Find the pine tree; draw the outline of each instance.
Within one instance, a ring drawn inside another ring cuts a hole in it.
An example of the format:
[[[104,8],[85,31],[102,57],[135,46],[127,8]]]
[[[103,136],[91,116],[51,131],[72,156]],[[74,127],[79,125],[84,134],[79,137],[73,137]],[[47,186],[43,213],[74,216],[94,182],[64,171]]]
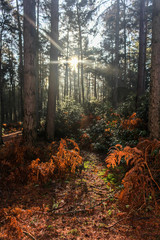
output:
[[[55,62],[57,62],[58,58],[58,50],[54,44],[53,46],[54,41],[57,45],[58,41],[58,21],[59,17],[58,10],[58,0],[52,0],[51,3],[51,40],[50,59],[50,69],[49,84],[48,101],[47,120],[47,137],[49,140],[53,140],[54,139],[55,129],[55,122],[56,106],[56,102],[58,79],[58,68],[57,64],[52,64]]]
[[[150,137],[153,138],[157,138],[157,140],[160,136],[160,29],[159,25],[160,21],[160,1],[158,0],[153,0],[153,10],[152,29],[152,45],[151,74],[150,94],[149,116],[149,123]]]
[[[30,144],[34,143],[36,139],[37,135],[36,126],[37,128],[36,113],[36,39],[35,18],[35,0],[24,0],[24,113],[23,130],[23,134],[24,140]]]

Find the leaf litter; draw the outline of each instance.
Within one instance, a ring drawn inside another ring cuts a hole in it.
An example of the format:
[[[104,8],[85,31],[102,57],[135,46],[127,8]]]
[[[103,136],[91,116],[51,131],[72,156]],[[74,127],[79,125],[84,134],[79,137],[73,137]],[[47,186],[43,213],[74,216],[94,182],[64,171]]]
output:
[[[43,185],[39,184],[30,184],[23,186],[17,184],[16,188],[12,188],[6,187],[1,190],[0,215],[0,239],[4,240],[11,239],[21,239],[25,240],[30,239],[42,240],[51,239],[84,239],[95,239],[122,240],[126,239],[130,240],[134,239],[138,240],[145,239],[154,240],[159,240],[160,216],[149,215],[146,217],[133,217],[129,211],[122,211],[118,205],[116,195],[117,189],[103,178],[103,173],[106,167],[103,163],[101,156],[97,154],[83,151],[82,155],[85,160],[84,167],[80,175],[66,180],[54,180]]]

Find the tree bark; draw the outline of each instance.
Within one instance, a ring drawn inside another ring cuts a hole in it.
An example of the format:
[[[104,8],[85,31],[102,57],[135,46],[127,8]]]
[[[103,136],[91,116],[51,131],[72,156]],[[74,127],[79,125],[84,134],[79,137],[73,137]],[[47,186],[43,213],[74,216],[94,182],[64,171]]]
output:
[[[94,98],[97,99],[97,82],[96,84],[97,80],[96,82],[97,78],[97,74],[95,70],[94,77]]]
[[[55,124],[56,106],[56,99],[57,89],[58,83],[57,85],[58,79],[58,65],[54,64],[52,64],[52,61],[58,62],[58,51],[56,47],[51,44],[50,55],[50,63],[51,61],[50,68],[49,88],[48,97],[48,103],[47,122],[47,138],[48,140],[52,140],[54,139],[55,131]],[[51,39],[57,43],[58,43],[58,22],[59,18],[58,9],[58,0],[52,0],[51,3]]]
[[[35,0],[24,0],[24,111],[23,132],[23,137],[26,143],[33,144],[36,139],[37,135],[36,127],[37,125],[36,116],[36,65],[36,39],[35,18]]]
[[[160,29],[159,25],[160,21],[160,1],[158,0],[153,0],[153,10],[152,29],[152,50],[151,69],[151,76],[150,95],[149,115],[149,126],[150,136],[153,140],[153,138],[157,138],[157,140],[160,136]]]
[[[127,41],[126,30],[126,4],[125,0],[124,1],[124,20],[123,18],[124,24],[124,83],[126,83],[126,79],[127,67],[127,49],[126,44],[127,46],[126,41]]]
[[[69,29],[68,27],[67,34],[67,48],[66,63],[65,75],[64,90],[64,100],[67,95],[68,97],[68,85],[69,76],[68,72],[69,74],[68,69],[69,65],[68,67],[69,53]]]
[[[40,110],[41,105],[40,107],[41,101],[40,99],[41,95],[41,80],[39,74],[39,69],[40,71],[39,66],[39,8],[40,2],[41,1],[37,0],[36,11],[36,17],[37,15],[36,24],[36,30],[37,28],[36,33],[36,82],[37,86],[36,88],[37,92],[36,90],[37,102],[37,128],[41,127],[40,126],[40,121],[41,117]]]
[[[1,103],[2,95],[2,77],[1,62],[1,56],[2,42],[2,36],[0,32],[0,144],[4,143],[3,142],[2,137],[2,114],[1,110],[2,102]]]
[[[138,74],[137,91],[137,95],[136,106],[138,105],[139,97],[144,94],[145,90],[145,69],[146,51],[146,28],[145,23],[146,25],[145,16],[145,0],[140,0],[140,12],[139,17],[140,15],[139,30],[139,52],[138,69]]]
[[[19,11],[19,5],[18,0],[16,0],[17,13],[18,29],[19,45],[18,43],[19,49],[19,67],[18,72],[20,88],[20,120],[22,121],[24,113],[23,110],[23,90],[24,78],[23,59],[22,42],[22,34],[20,18]]]
[[[116,25],[115,42],[115,73],[114,86],[113,101],[113,105],[116,109],[117,108],[118,98],[118,90],[119,74],[119,9],[120,11],[119,6],[119,0],[117,0],[116,9]]]
[[[81,65],[80,63],[81,69],[81,81],[82,97],[82,102],[84,105],[84,87],[83,72],[84,72],[83,69],[83,52],[82,41],[82,37],[81,24],[79,10],[78,2],[77,4],[77,15],[78,21],[79,37],[79,41],[80,51],[80,55]]]

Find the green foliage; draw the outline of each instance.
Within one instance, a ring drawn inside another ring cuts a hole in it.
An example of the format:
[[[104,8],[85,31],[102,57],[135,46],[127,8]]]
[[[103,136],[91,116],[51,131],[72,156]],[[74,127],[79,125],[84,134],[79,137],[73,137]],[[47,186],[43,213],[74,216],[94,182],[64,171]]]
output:
[[[105,134],[106,125],[106,121],[103,119],[97,120],[95,119],[91,125],[86,129],[82,131],[83,141],[83,146],[85,142],[86,145],[90,143],[92,148],[95,150],[102,151],[104,151],[110,146],[111,142],[111,138],[110,134]],[[84,137],[87,136],[89,137]]]
[[[56,134],[55,132],[56,137],[74,137],[80,134],[78,130],[80,126],[80,121],[82,116],[83,110],[81,106],[72,99],[67,99],[65,102],[58,106],[58,108],[56,114]]]
[[[145,122],[140,117],[146,116],[146,108],[147,100],[143,99],[139,105],[138,112],[137,114],[132,111],[135,107],[135,97],[133,96],[129,98],[128,102],[124,103],[118,110],[117,112],[113,112],[112,108],[110,108],[109,104],[97,101],[87,102],[83,105],[83,108],[73,100],[73,101],[67,99],[64,103],[59,106],[57,110],[56,125],[56,137],[68,137],[76,139],[80,143],[81,147],[89,149],[103,152],[107,152],[110,147],[119,143],[124,146],[126,143],[131,146],[135,146],[137,144],[139,137],[147,137],[147,126]],[[118,114],[119,111],[123,112],[120,114]]]
[[[148,122],[148,116],[149,98],[149,92],[147,91],[143,96],[139,98],[137,105],[137,110],[136,107],[136,96],[135,94],[129,95],[123,103],[119,106],[118,111],[120,113],[125,117],[131,116],[132,113],[136,111],[137,115],[137,117],[142,118],[144,122]]]
[[[111,110],[111,105],[107,102],[108,103],[96,100],[91,100],[93,101],[88,102],[90,101],[86,101],[83,106],[84,110],[84,114],[87,115],[92,114],[94,116],[105,116],[109,114]]]
[[[125,117],[126,117],[130,116],[134,111],[135,113],[136,101],[136,96],[132,94],[133,95],[129,95],[123,103],[119,106],[118,111],[119,112]]]
[[[148,123],[148,118],[149,102],[149,92],[146,92],[146,94],[142,96],[139,100],[139,105],[137,109],[137,116],[142,119],[144,119],[142,120],[146,123]]]

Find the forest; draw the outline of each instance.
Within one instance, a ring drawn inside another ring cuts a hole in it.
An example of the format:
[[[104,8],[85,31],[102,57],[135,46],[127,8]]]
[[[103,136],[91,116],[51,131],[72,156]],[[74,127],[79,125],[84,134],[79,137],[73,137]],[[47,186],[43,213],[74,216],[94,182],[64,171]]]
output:
[[[97,240],[160,240],[160,0],[0,0],[0,240],[37,240],[58,239]]]

